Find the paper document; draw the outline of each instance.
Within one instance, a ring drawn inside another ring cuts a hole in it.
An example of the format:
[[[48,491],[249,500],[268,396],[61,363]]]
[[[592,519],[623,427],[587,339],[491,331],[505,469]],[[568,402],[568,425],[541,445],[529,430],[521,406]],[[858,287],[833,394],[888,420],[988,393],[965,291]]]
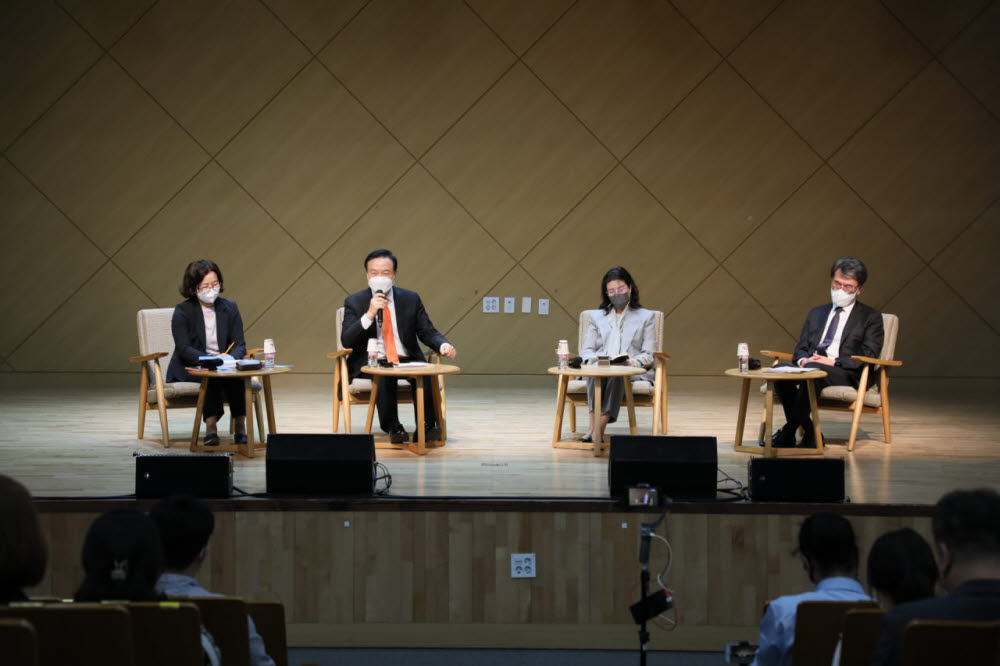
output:
[[[403,367],[401,368],[410,367],[425,367],[431,365],[426,362],[419,362],[414,361],[410,362],[399,363],[394,367]]]
[[[766,368],[762,371],[770,373],[790,373],[790,374],[811,372],[812,368],[805,368],[794,366],[776,366]]]

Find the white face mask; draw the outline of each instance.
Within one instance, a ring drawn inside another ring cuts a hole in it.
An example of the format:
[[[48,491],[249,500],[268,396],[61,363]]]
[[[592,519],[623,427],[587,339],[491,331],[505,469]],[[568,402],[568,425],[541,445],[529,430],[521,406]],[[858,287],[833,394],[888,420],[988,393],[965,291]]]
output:
[[[368,284],[373,293],[381,291],[384,294],[388,293],[393,286],[393,282],[392,278],[383,276],[377,276],[368,279]]]
[[[831,300],[834,306],[843,308],[854,302],[856,294],[850,294],[842,290],[834,289],[831,288]]]
[[[217,287],[210,289],[196,292],[198,299],[203,303],[210,305],[214,303],[219,295],[220,289]]]

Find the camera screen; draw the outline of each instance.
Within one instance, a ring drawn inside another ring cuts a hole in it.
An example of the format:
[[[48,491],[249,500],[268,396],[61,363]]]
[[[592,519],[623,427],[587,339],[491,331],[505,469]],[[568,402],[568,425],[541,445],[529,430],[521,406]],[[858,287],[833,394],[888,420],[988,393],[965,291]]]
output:
[[[628,502],[629,506],[659,506],[659,496],[658,489],[650,487],[630,487],[628,490]]]

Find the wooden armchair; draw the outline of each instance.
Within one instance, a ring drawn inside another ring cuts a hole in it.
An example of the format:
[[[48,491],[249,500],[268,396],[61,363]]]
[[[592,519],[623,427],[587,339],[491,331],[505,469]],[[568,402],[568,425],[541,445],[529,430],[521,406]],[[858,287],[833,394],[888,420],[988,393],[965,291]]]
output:
[[[879,358],[852,356],[852,359],[865,363],[858,386],[867,386],[871,372],[877,373],[877,381],[859,397],[857,389],[847,386],[827,386],[817,396],[818,407],[825,410],[847,412],[853,413],[848,442],[848,451],[854,451],[859,426],[862,413],[881,414],[885,443],[891,443],[890,403],[889,394],[889,368],[902,366],[902,361],[893,359],[898,333],[898,316],[883,313],[884,335],[883,346]],[[762,350],[761,355],[775,359],[775,365],[780,361],[790,362],[794,356],[790,353]],[[764,436],[763,418],[759,440]]]
[[[654,354],[653,381],[644,376],[632,383],[632,389],[635,405],[653,407],[652,435],[667,434],[667,371],[666,366],[671,357],[662,352],[663,338],[663,323],[664,317],[662,311],[654,311],[656,332],[656,345]],[[570,431],[576,432],[576,406],[588,408],[586,392],[586,379],[576,378],[569,381],[567,389],[567,402],[569,406]],[[590,323],[590,310],[581,311],[578,330],[578,350],[582,347],[584,338]]]
[[[961,664],[965,666],[1000,666],[1000,622],[992,621],[986,622],[931,620],[914,620],[909,623],[904,632],[900,663],[904,666],[940,666],[944,664]]]
[[[282,603],[273,601],[247,601],[246,605],[249,614],[256,626],[257,631],[263,640],[268,653],[277,666],[288,666],[287,640],[284,608]]]
[[[165,376],[174,345],[171,327],[173,308],[141,309],[137,314],[138,339],[140,355],[128,358],[131,362],[140,363],[139,407],[138,418],[138,439],[143,439],[147,412],[154,409],[159,413],[163,445],[168,448],[170,440],[166,409],[196,406],[200,387],[200,382],[165,382]],[[265,423],[260,399],[261,383],[255,380],[252,384],[254,408],[261,441],[265,438]],[[260,350],[247,350],[250,356],[252,352]]]
[[[884,628],[884,611],[877,608],[855,608],[850,610],[844,615],[843,622],[841,655],[840,666],[868,666],[875,651]]]
[[[335,332],[337,351],[328,353],[327,358],[334,360],[333,396],[332,409],[332,431],[338,433],[341,409],[343,412],[345,432],[351,433],[351,418],[350,407],[357,404],[368,405],[372,388],[372,380],[363,375],[346,382],[349,375],[347,361],[352,349],[343,347],[341,340],[344,316],[344,308],[339,308],[336,313],[336,321]],[[398,382],[398,404],[412,403],[413,399],[411,385],[406,381]],[[438,378],[440,388],[442,412],[446,415],[445,386],[444,375]],[[440,363],[440,355],[432,351],[425,355],[431,363]],[[343,390],[347,383],[347,391]]]
[[[792,662],[798,666],[830,666],[840,636],[844,617],[848,611],[860,608],[878,608],[874,602],[866,601],[804,601],[799,604],[796,610],[795,631],[795,638],[792,650]]]

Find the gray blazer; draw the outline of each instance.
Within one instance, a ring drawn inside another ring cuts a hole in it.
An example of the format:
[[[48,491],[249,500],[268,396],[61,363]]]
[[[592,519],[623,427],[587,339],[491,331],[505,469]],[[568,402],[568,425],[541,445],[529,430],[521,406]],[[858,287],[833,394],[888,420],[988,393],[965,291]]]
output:
[[[654,312],[644,308],[630,309],[626,311],[620,338],[626,346],[626,352],[631,359],[638,362],[642,367],[648,368],[653,365],[656,348],[656,329]],[[585,311],[589,317],[589,325],[581,343],[580,355],[585,363],[595,363],[598,355],[607,355],[606,343],[610,336],[615,316],[614,311],[607,313],[600,309]]]

